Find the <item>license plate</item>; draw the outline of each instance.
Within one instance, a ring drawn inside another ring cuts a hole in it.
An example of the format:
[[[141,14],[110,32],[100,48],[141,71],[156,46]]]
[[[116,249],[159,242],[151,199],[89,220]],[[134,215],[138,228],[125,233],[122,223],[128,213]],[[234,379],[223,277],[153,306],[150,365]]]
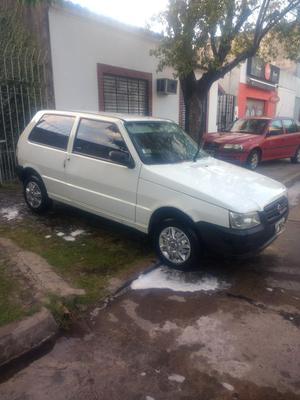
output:
[[[275,225],[275,233],[278,234],[282,233],[285,227],[285,222],[286,222],[285,218],[283,218],[279,220]]]

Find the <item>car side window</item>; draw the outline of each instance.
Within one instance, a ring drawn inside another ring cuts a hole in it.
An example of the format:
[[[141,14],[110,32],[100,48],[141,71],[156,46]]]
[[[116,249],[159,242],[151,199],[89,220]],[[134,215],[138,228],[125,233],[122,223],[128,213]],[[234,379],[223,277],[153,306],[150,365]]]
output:
[[[39,121],[33,129],[30,134],[28,139],[32,142],[52,147],[63,150],[66,150],[68,145],[68,140],[76,117],[51,114],[45,114]]]
[[[269,136],[275,136],[283,134],[283,128],[282,121],[278,119],[271,121],[269,128]]]
[[[287,134],[288,133],[295,133],[299,131],[299,129],[297,125],[294,121],[295,120],[290,119],[286,119],[282,121],[285,128]]]
[[[89,119],[81,119],[73,146],[73,153],[75,153],[88,156],[102,159],[110,161],[110,151],[120,151],[128,153],[127,147],[116,125],[110,122],[101,121]]]

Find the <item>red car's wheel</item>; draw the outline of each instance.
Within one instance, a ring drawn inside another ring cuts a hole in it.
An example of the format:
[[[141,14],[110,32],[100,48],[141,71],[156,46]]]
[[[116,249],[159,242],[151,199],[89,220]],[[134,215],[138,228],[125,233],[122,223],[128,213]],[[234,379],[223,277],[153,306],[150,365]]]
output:
[[[260,163],[261,155],[260,151],[257,149],[255,149],[251,151],[247,159],[246,165],[249,169],[254,170],[258,167],[259,163]]]
[[[295,163],[300,163],[300,147],[299,147],[296,152],[294,156],[292,157],[291,158],[291,162],[297,164]]]

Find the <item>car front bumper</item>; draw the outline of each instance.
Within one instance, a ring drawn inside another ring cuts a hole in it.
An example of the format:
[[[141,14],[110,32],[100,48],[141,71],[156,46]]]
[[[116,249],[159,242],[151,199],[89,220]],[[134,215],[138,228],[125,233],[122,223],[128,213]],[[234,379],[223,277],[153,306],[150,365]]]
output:
[[[228,256],[247,256],[261,251],[272,243],[283,231],[279,232],[276,232],[276,223],[268,224],[262,216],[262,224],[256,227],[250,229],[240,230],[229,228],[227,228],[204,222],[200,222],[196,223],[197,231],[199,238],[206,248],[211,252]],[[286,222],[288,215],[288,209],[282,216]]]

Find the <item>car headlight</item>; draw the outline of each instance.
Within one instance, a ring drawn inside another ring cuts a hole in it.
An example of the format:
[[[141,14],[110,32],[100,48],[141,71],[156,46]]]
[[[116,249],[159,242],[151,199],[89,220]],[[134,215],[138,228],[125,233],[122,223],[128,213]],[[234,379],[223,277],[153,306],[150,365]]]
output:
[[[243,146],[238,144],[226,144],[222,147],[226,150],[242,151],[244,150]]]
[[[260,224],[261,223],[259,215],[257,212],[248,213],[244,214],[229,211],[230,226],[235,229],[247,229],[252,228]]]

